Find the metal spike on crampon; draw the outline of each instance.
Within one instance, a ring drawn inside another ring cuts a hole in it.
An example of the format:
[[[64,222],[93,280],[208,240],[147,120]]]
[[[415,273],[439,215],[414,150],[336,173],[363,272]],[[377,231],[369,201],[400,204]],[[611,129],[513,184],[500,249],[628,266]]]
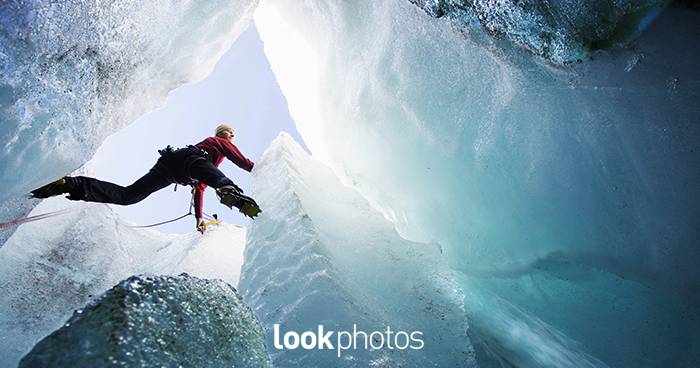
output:
[[[220,188],[216,189],[217,196],[219,197],[221,203],[230,208],[236,207],[240,212],[249,217],[252,218],[256,217],[261,211],[255,200],[243,194],[232,186],[225,186]]]

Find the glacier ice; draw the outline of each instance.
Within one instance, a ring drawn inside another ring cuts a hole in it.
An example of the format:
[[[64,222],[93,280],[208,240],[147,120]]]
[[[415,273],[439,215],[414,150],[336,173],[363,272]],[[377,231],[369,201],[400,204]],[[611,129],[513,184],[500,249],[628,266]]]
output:
[[[350,367],[384,366],[425,367],[466,367],[475,366],[472,348],[466,335],[467,327],[459,288],[441,257],[439,245],[411,242],[400,237],[392,225],[356,191],[343,185],[330,169],[311,157],[288,135],[282,134],[272,143],[256,166],[252,179],[253,195],[264,210],[249,229],[239,289],[263,326],[273,363],[276,367],[328,367],[340,365]],[[425,347],[419,350],[382,348],[378,350],[350,349],[337,356],[337,350],[278,350],[273,348],[273,324],[280,324],[282,331],[305,332],[323,324],[326,331],[353,331],[353,323],[362,331],[398,330],[407,332],[422,331]]]
[[[700,82],[697,12],[677,7],[667,8],[639,37],[632,48],[593,53],[587,62],[559,68],[545,63],[521,48],[493,39],[477,30],[465,34],[405,1],[355,2],[306,0],[293,3],[265,0],[254,15],[268,57],[299,130],[311,151],[390,219],[404,237],[424,243],[434,241],[444,246],[446,257],[465,295],[464,304],[479,363],[530,366],[610,366],[623,367],[692,366],[700,357],[700,271],[696,264],[700,256],[700,200],[695,194],[700,178],[698,144],[700,140]],[[523,339],[516,332],[527,331],[533,338]]]
[[[554,63],[560,64],[586,60],[594,50],[626,46],[646,28],[651,22],[669,3],[664,0],[627,1],[606,0],[586,1],[541,1],[525,0],[521,1],[459,0],[409,0],[432,16],[450,19],[463,32],[469,33],[477,25],[495,36],[503,37]]]
[[[254,194],[263,197],[264,217],[254,225],[241,284],[267,331],[275,320],[299,328],[320,322],[412,325],[411,317],[433,336],[458,336],[457,342],[408,354],[353,352],[346,364],[452,364],[490,366],[692,367],[700,358],[700,268],[700,200],[695,194],[700,178],[698,147],[700,139],[700,81],[697,12],[672,6],[650,23],[660,2],[636,2],[651,7],[624,21],[627,32],[601,38],[614,43],[637,37],[631,48],[603,52],[577,38],[603,2],[549,1],[542,8],[524,9],[535,2],[472,2],[490,7],[482,20],[458,11],[447,16],[452,22],[434,18],[408,1],[264,0],[254,16],[267,54],[300,132],[315,156],[352,189],[340,187],[331,173],[281,139],[269,153],[283,161],[265,163],[272,173],[260,172]],[[29,211],[34,203],[18,202],[17,196],[79,166],[106,135],[157,104],[167,91],[206,72],[247,21],[256,2],[178,3],[164,11],[159,2],[135,3],[32,2],[19,0],[0,3],[0,126],[1,212],[6,219]],[[20,227],[0,251],[0,288],[7,297],[1,305],[3,364],[11,364],[44,334],[56,328],[71,310],[126,276],[141,272],[173,273],[187,268],[235,279],[237,272],[199,248],[195,241],[128,229],[100,205],[66,216],[60,224],[50,222]],[[275,362],[290,365],[337,362],[330,355],[272,351]],[[466,2],[413,0],[428,5],[435,16]],[[386,253],[374,254],[367,244],[376,244]],[[39,207],[53,209],[59,202],[46,201]],[[422,287],[406,291],[402,280]],[[581,64],[565,63],[586,56]]]
[[[38,343],[20,362],[19,367],[101,367],[105,366],[156,367],[271,367],[262,337],[262,331],[252,312],[232,286],[220,280],[207,280],[195,278],[183,273],[178,276],[133,276],[123,281],[75,313],[62,327]]]
[[[169,91],[184,83],[203,78],[248,24],[258,0],[197,2],[184,0],[180,1],[116,2],[108,1],[85,2],[76,0],[55,2],[12,0],[0,2],[0,143],[0,180],[3,184],[0,200],[19,201],[18,196],[69,173],[84,163],[107,136],[131,122],[142,113],[155,108],[162,102]],[[5,204],[12,210],[3,214],[7,219],[23,215],[27,211]]]
[[[13,366],[39,340],[59,327],[70,315],[73,310],[80,308],[91,299],[131,275],[145,273],[173,275],[186,272],[196,277],[221,279],[234,286],[238,284],[246,230],[234,225],[222,224],[207,231],[203,236],[198,233],[179,235],[163,234],[151,229],[140,229],[120,219],[106,204],[77,204],[60,197],[42,201],[33,211],[32,215],[66,208],[74,210],[64,215],[20,226],[0,251],[0,291],[4,300],[0,305],[0,366]]]

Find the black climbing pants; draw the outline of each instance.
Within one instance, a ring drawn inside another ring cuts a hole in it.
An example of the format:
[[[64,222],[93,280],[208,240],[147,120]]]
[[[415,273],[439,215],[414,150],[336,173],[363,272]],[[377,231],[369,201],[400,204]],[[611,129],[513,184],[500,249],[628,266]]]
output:
[[[216,188],[226,185],[235,185],[229,178],[209,161],[201,150],[193,147],[187,147],[161,156],[153,167],[143,176],[130,185],[125,187],[120,185],[88,177],[80,176],[68,178],[72,187],[68,199],[124,205],[134,204],[146,198],[152,193],[168,186],[173,183],[190,184],[197,181],[202,182],[211,187]]]

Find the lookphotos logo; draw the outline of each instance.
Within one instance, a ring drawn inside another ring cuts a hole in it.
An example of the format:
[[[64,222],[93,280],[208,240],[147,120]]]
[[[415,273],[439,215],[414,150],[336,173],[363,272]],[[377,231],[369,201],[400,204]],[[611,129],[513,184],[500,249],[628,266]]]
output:
[[[348,331],[340,331],[326,330],[323,325],[318,325],[316,330],[299,333],[295,331],[288,331],[282,332],[279,324],[273,324],[274,348],[280,350],[292,350],[300,348],[308,350],[316,349],[321,350],[336,350],[337,356],[341,357],[343,351],[354,349],[377,350],[381,349],[400,350],[410,349],[419,350],[425,346],[422,337],[423,333],[419,331],[406,332],[402,331],[393,331],[389,325],[382,331],[375,331],[367,332],[358,330],[357,325],[353,324],[352,332]]]

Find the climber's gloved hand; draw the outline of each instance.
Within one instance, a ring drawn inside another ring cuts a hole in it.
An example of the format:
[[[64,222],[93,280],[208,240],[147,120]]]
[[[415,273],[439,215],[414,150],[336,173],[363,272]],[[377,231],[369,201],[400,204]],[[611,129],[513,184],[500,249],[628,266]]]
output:
[[[198,218],[197,221],[197,226],[196,224],[197,231],[198,231],[203,234],[206,230],[206,226],[207,227],[205,222],[202,218]]]

